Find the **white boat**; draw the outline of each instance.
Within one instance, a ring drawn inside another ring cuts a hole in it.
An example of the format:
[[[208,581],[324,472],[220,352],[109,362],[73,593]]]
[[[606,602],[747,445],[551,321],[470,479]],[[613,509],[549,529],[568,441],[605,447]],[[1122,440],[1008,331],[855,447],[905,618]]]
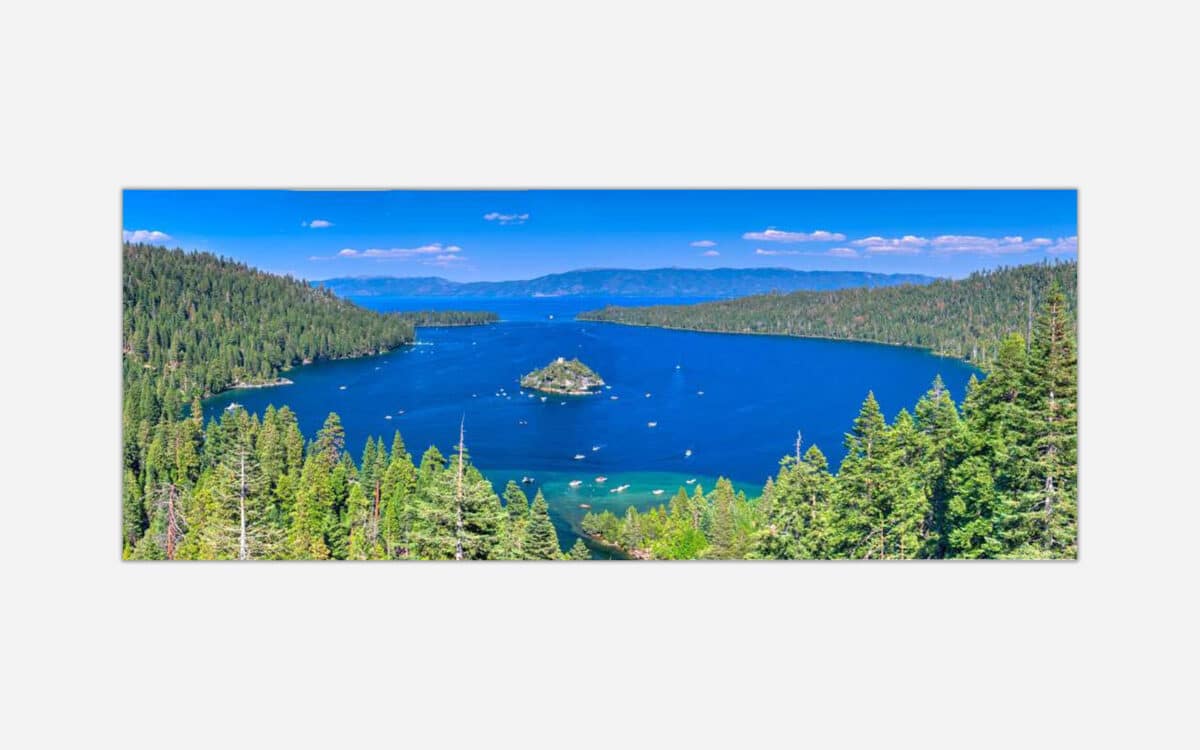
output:
[[[616,401],[619,397],[615,395],[611,396],[610,395],[610,400]]]
[[[649,392],[648,392],[644,394],[646,398],[650,398],[652,394]]]
[[[398,410],[397,414],[399,415],[403,415],[405,412],[405,410],[401,409],[402,410]]]
[[[685,457],[690,457],[692,454],[692,450],[690,449],[686,449],[684,453]]]
[[[586,457],[585,456],[584,454],[575,454],[574,459],[577,460],[582,460]]]
[[[624,484],[615,488],[616,492],[623,492],[627,490],[632,485],[628,484]]]
[[[680,370],[682,365],[676,364],[675,368],[676,370]]]
[[[241,405],[235,402],[232,402],[225,407],[225,411],[233,411],[240,407]]]
[[[705,391],[701,390],[697,392],[698,397],[699,396],[703,396]]]
[[[612,386],[610,385],[606,385],[603,387],[607,390],[611,390]]]
[[[652,428],[657,427],[658,422],[654,421],[651,421],[647,423],[647,427]]]
[[[535,478],[528,476],[523,476],[521,480],[522,484],[531,484],[535,482]]]
[[[339,390],[346,390],[348,386],[342,385],[340,387],[339,385]]]
[[[656,489],[652,491],[652,494],[656,496],[661,495],[664,493],[664,489]]]
[[[601,447],[598,445],[593,445],[591,449],[594,453],[595,452],[599,451]]]
[[[390,420],[392,419],[392,415],[385,415],[385,420]]]
[[[578,487],[582,484],[582,480],[573,480],[568,483],[570,487]]]
[[[546,396],[542,396],[541,398],[540,396],[540,401],[544,403],[545,402],[547,401],[547,397]]]
[[[688,478],[690,479],[686,480],[686,484],[690,485],[695,483],[697,479],[693,478]]]
[[[606,476],[599,476],[595,478],[596,483],[603,483],[608,480]]]

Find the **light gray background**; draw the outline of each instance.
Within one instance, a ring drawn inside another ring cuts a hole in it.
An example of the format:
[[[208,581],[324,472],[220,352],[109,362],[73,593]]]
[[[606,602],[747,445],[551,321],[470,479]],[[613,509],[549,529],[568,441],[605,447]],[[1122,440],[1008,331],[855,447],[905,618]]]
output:
[[[1175,3],[960,2],[722,3],[257,3],[167,3],[21,4],[4,9],[0,45],[4,76],[3,156],[5,417],[3,440],[3,729],[7,746],[236,747],[345,747],[377,739],[392,747],[1018,747],[1181,746],[1196,734],[1183,715],[1195,709],[1195,418],[1193,309],[1196,245],[1194,26]],[[119,217],[121,186],[1077,186],[1081,189],[1082,379],[1081,559],[1077,564],[283,565],[131,565],[118,562]]]

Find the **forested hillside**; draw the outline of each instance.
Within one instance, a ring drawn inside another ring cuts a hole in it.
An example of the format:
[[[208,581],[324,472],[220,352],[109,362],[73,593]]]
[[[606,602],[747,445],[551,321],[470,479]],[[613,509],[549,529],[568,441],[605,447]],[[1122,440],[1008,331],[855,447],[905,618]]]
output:
[[[835,475],[817,445],[784,458],[777,476],[767,482],[760,499],[752,502],[722,479],[707,496],[698,485],[691,496],[682,487],[668,505],[641,514],[631,507],[621,518],[609,512],[585,516],[582,531],[637,558],[684,559],[758,559],[1073,558],[1077,556],[1077,368],[1071,315],[1057,286],[1048,292],[1028,350],[1021,334],[1006,337],[987,379],[971,381],[961,412],[938,380],[910,412],[905,410],[888,426],[873,396],[869,393],[845,440],[847,455]]]
[[[921,347],[986,366],[995,360],[1002,340],[1013,331],[1028,336],[1036,312],[1051,285],[1057,281],[1063,291],[1068,312],[1073,314],[1076,301],[1077,265],[1074,261],[1028,265],[978,272],[963,280],[940,280],[927,284],[764,295],[701,304],[642,307],[611,306],[579,315],[579,319],[690,330],[788,335],[900,344]]]
[[[191,253],[146,245],[124,246],[123,283],[123,371],[126,397],[175,402],[171,413],[177,413],[178,398],[214,393],[237,383],[264,383],[276,378],[283,369],[308,361],[356,356],[384,351],[414,339],[412,321],[366,310],[298,280],[268,274],[208,253]],[[138,415],[155,419],[155,408]]]

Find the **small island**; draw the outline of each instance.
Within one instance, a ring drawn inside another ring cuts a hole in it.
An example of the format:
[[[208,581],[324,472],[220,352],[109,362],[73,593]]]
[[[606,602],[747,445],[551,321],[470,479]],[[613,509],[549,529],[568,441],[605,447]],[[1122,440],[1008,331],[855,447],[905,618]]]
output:
[[[567,360],[561,357],[545,367],[523,376],[520,381],[522,387],[543,392],[568,395],[590,395],[605,384],[601,377],[578,359]]]

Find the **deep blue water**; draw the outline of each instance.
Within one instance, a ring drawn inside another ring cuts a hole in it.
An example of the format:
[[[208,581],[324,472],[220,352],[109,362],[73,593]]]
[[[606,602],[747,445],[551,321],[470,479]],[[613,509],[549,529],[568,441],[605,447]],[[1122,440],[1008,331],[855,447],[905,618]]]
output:
[[[490,326],[418,329],[418,343],[378,357],[298,367],[287,374],[294,385],[223,393],[205,403],[206,416],[216,415],[232,401],[260,413],[269,404],[288,405],[297,415],[306,437],[312,438],[330,411],[337,411],[345,427],[348,446],[357,458],[367,437],[400,432],[416,458],[432,443],[448,454],[457,439],[460,418],[465,417],[467,447],[476,465],[501,489],[507,480],[533,475],[544,488],[564,546],[572,544],[583,503],[620,510],[631,503],[643,507],[665,502],[686,479],[694,478],[709,490],[716,476],[727,476],[753,496],[793,446],[799,429],[806,447],[815,442],[836,467],[844,453],[842,442],[868,391],[872,390],[888,418],[913,405],[939,373],[957,401],[974,369],[958,361],[903,347],[780,337],[682,332],[574,321],[576,312],[604,305],[607,300],[571,298],[507,300],[473,299],[404,299],[371,297],[355,300],[374,309],[477,309],[498,311],[503,322]],[[595,396],[546,398],[521,392],[519,377],[559,356],[581,358],[612,387]],[[649,304],[656,301],[624,299],[617,304]],[[627,482],[632,487],[619,495],[610,489]],[[567,486],[571,478],[584,482],[578,489]]]

